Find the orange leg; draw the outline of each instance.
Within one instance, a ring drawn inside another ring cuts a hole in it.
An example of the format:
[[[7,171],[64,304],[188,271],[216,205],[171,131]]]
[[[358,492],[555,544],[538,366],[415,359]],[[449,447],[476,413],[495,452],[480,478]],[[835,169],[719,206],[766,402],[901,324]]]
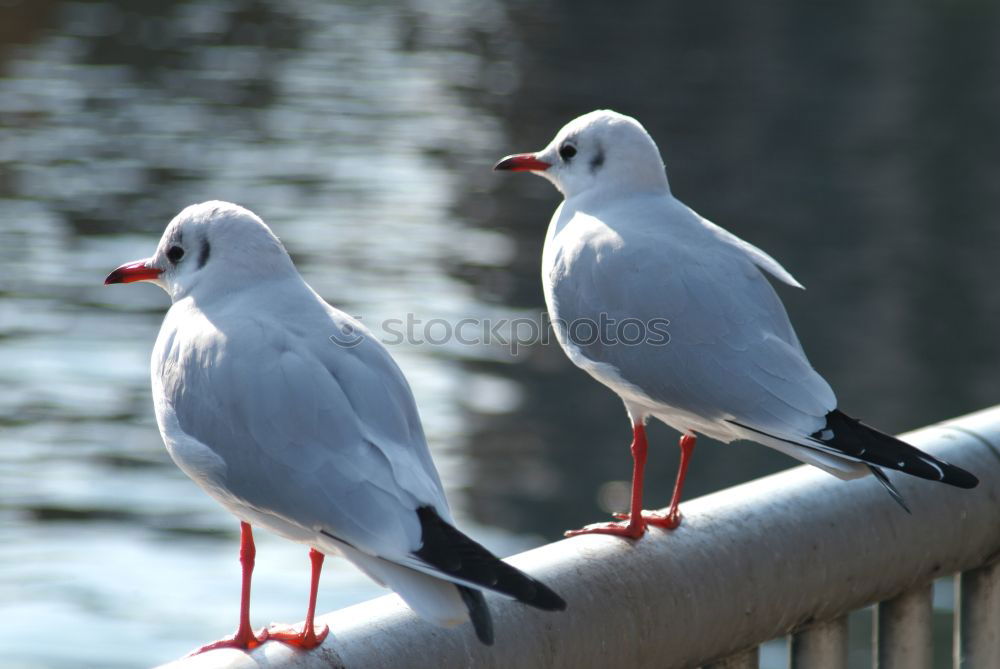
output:
[[[256,637],[250,625],[249,608],[252,574],[255,562],[255,548],[251,526],[245,522],[241,522],[240,560],[242,568],[242,581],[240,615],[238,629],[233,635],[203,646],[192,652],[189,656],[220,648],[234,648],[244,650],[251,650],[259,646],[268,639],[267,630],[261,630]]]
[[[642,511],[642,497],[644,472],[647,456],[648,446],[644,426],[636,423],[633,427],[633,441],[631,445],[631,451],[633,459],[633,471],[631,495],[630,514],[623,517],[626,522],[609,522],[592,524],[580,529],[565,532],[565,536],[569,537],[587,534],[606,534],[634,539],[640,538],[646,532],[646,524]]]
[[[676,529],[681,523],[681,517],[679,506],[688,467],[696,442],[696,437],[692,435],[682,435],[680,439],[681,458],[670,505],[666,514],[658,512],[643,511],[642,514],[644,519],[648,524],[670,530]]]
[[[297,632],[292,628],[277,628],[269,631],[269,639],[277,640],[304,650],[309,650],[321,644],[329,632],[329,628],[325,625],[317,632],[314,625],[315,612],[319,580],[324,559],[324,554],[314,549],[310,549],[310,559],[312,567],[309,603],[304,624],[303,631]]]

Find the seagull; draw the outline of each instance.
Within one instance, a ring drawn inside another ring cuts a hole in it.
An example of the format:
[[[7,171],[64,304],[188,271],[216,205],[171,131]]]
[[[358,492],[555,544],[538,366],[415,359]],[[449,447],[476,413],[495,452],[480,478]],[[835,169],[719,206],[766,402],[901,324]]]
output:
[[[767,277],[800,289],[801,285],[771,256],[699,215],[672,195],[662,159],[654,141],[637,120],[606,109],[585,114],[565,125],[543,151],[503,157],[493,169],[536,173],[552,182],[565,198],[551,217],[541,258],[544,296],[557,339],[570,360],[622,398],[633,427],[633,475],[629,514],[615,514],[622,522],[599,523],[565,533],[569,536],[596,533],[639,539],[650,525],[674,530],[681,521],[679,507],[686,473],[699,433],[727,443],[740,439],[756,441],[845,480],[872,474],[906,510],[910,510],[883,470],[893,470],[967,489],[978,484],[975,476],[866,425],[840,411],[832,388],[808,361],[780,299]],[[681,460],[667,512],[642,511],[643,474],[647,455],[646,422],[653,416],[680,432]]]
[[[257,215],[233,203],[211,201],[186,207],[169,223],[152,258],[126,263],[108,274],[104,284],[147,282],[160,286],[172,299],[151,357],[152,391],[157,424],[169,454],[182,471],[241,522],[242,592],[237,633],[198,649],[191,654],[227,647],[249,650],[272,638],[306,650],[319,646],[330,630],[313,626],[318,583],[324,555],[341,555],[381,585],[393,589],[417,614],[438,625],[452,626],[471,620],[478,639],[489,646],[493,641],[491,616],[482,591],[492,590],[542,610],[563,610],[566,603],[547,586],[504,562],[456,528],[438,474],[431,459],[412,392],[388,351],[359,321],[328,305],[301,277],[281,242]],[[252,529],[255,525],[310,547],[311,586],[304,628],[251,629],[249,613],[250,586],[255,557]]]

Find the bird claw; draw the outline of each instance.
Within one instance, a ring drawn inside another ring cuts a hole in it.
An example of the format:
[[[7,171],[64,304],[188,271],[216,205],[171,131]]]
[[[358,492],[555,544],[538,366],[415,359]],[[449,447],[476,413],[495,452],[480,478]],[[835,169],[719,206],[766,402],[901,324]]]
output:
[[[673,511],[666,513],[643,510],[641,516],[643,523],[667,530],[674,530],[681,524],[682,516],[678,509],[673,510]],[[624,513],[614,513],[613,516],[620,520],[630,520],[630,514]]]
[[[272,640],[276,640],[303,650],[310,650],[320,645],[325,639],[330,631],[328,625],[323,625],[321,629],[317,629],[314,625],[310,630],[297,631],[293,626],[273,626],[268,631],[268,639]]]
[[[263,628],[255,635],[252,630],[240,631],[232,635],[211,643],[205,645],[189,653],[186,657],[191,657],[212,650],[229,648],[246,651],[253,650],[261,645],[270,638],[267,628]]]
[[[564,536],[568,537],[579,536],[589,534],[603,534],[622,537],[635,540],[641,538],[646,531],[646,524],[642,522],[633,523],[631,520],[628,522],[608,522],[591,524],[576,530],[571,530],[564,532]]]

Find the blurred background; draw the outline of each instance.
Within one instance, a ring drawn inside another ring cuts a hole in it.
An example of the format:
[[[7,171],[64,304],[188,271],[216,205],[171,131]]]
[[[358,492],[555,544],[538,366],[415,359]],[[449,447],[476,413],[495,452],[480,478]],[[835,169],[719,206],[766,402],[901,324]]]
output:
[[[168,299],[153,285],[104,288],[103,275],[122,262],[150,255],[168,219],[188,203],[217,198],[239,202],[260,214],[283,240],[306,278],[326,299],[375,327],[386,318],[535,318],[544,309],[538,270],[545,226],[559,196],[544,180],[490,172],[503,154],[542,148],[563,122],[605,106],[638,117],[659,142],[676,196],[780,260],[809,290],[779,289],[814,365],[831,381],[845,409],[890,432],[913,428],[998,402],[1000,293],[997,289],[1000,197],[1000,4],[983,1],[633,3],[423,0],[377,2],[302,0],[0,0],[0,645],[7,668],[142,667],[171,659],[235,628],[238,598],[237,523],[174,468],[160,443],[149,398],[148,357]],[[451,344],[392,346],[414,389],[437,463],[463,528],[503,555],[527,549],[624,506],[630,469],[628,420],[616,396],[570,365],[556,345],[528,347],[512,357],[504,347]],[[254,623],[301,620],[307,600],[307,550],[260,533],[253,605]],[[756,444],[725,447],[705,441],[693,462],[687,491],[690,498],[796,464]],[[319,608],[328,611],[383,592],[344,562],[331,561],[324,571]],[[676,433],[654,425],[646,498],[650,507],[666,504],[677,462]],[[939,654],[947,658],[950,598],[946,583],[938,587]],[[763,666],[783,666],[779,643],[765,647]],[[862,613],[854,661],[868,666]]]

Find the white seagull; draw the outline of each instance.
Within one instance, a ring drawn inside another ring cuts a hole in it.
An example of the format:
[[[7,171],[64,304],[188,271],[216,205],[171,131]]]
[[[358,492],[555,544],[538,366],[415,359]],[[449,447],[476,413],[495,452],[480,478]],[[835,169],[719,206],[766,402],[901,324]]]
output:
[[[380,584],[395,590],[419,616],[448,627],[470,620],[480,641],[492,644],[492,620],[481,590],[490,589],[542,610],[563,610],[566,603],[545,585],[505,563],[456,528],[428,448],[410,387],[388,352],[361,323],[327,304],[301,277],[280,241],[257,215],[232,203],[213,201],[187,207],[169,223],[152,257],[122,265],[108,275],[105,284],[147,281],[162,287],[172,299],[152,354],[151,377],[156,418],[165,446],[178,467],[241,521],[242,598],[238,632],[199,649],[195,653],[219,647],[253,648],[272,638],[306,649],[321,644],[329,629],[314,630],[316,594],[324,554],[340,554]],[[249,622],[249,598],[254,552],[251,524],[309,546],[312,568],[310,597],[304,630],[275,629],[254,634]]]
[[[657,145],[636,119],[607,110],[591,112],[568,123],[542,152],[506,156],[493,169],[535,172],[552,182],[565,198],[550,220],[542,256],[542,277],[546,302],[560,344],[573,362],[622,397],[633,426],[633,477],[630,513],[617,515],[627,522],[591,525],[566,534],[604,533],[639,539],[650,524],[673,530],[680,522],[678,507],[697,432],[725,442],[749,438],[847,480],[872,473],[905,508],[882,468],[971,489],[979,481],[971,474],[867,426],[841,412],[831,387],[810,365],[784,309],[766,274],[793,287],[802,287],[778,262],[757,248],[700,216],[672,195]],[[681,461],[669,510],[665,513],[642,512],[643,473],[647,449],[644,424],[651,415],[681,432]],[[636,327],[646,336],[636,343]]]

